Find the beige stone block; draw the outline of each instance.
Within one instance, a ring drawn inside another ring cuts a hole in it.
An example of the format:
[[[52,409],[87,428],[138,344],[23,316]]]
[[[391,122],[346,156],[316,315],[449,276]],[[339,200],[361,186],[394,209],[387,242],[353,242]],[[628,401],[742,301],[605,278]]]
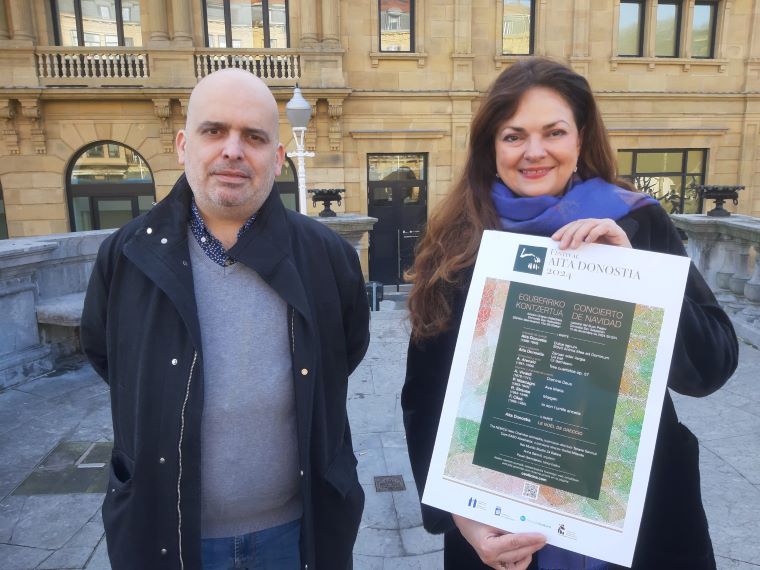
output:
[[[96,135],[99,140],[112,140],[112,125],[109,123],[100,122],[95,125]]]
[[[7,213],[8,219],[19,221],[50,220],[65,220],[66,216],[66,211],[65,206],[62,202],[58,204],[41,204],[29,205],[7,204]]]
[[[39,187],[43,187],[60,186],[63,181],[63,173],[59,172],[16,172],[3,175],[4,190],[32,188]]]
[[[731,175],[735,177],[737,173],[736,161],[724,160],[716,160],[713,165],[713,169],[710,171],[713,176],[718,175]],[[727,184],[729,182],[724,182]]]
[[[0,60],[0,77],[4,78],[3,83],[14,87],[38,87],[39,83],[37,76],[35,62],[33,52],[27,49],[21,49],[16,52],[8,50],[4,52]]]
[[[45,171],[61,175],[68,163],[68,160],[63,160],[59,157],[54,155],[47,154],[45,155],[37,155],[33,160],[33,165],[34,171]]]
[[[98,136],[96,131],[94,122],[88,121],[74,122],[72,126],[78,131],[80,140],[82,140],[84,144],[86,144],[100,140]]]
[[[168,170],[174,172],[180,172],[184,169],[178,162],[178,157],[174,154],[166,153],[151,157],[151,159],[146,161],[154,174],[158,171]]]
[[[728,146],[741,146],[742,142],[742,136],[738,129],[734,131],[727,133],[720,141],[721,145]]]
[[[150,132],[154,129],[149,129],[144,123],[133,123],[130,127],[124,140],[124,144],[138,151],[145,158],[145,153],[140,150],[140,149],[148,137],[157,135],[157,132],[155,135]]]
[[[174,185],[182,173],[181,167],[174,170],[154,170],[154,183],[158,192],[158,187],[170,188]]]
[[[79,129],[78,130],[73,122],[66,122],[61,124],[60,136],[63,143],[67,145],[70,150],[75,151],[81,148],[87,141],[82,135]]]
[[[4,188],[3,192],[6,204],[28,205],[43,204],[59,204],[65,201],[64,191],[62,187],[54,188]]]
[[[311,166],[316,167],[342,168],[343,164],[343,158],[341,154],[333,152],[327,152],[323,153],[318,153],[310,160]]]
[[[350,182],[356,182],[360,180],[360,172],[358,168],[343,168],[344,175],[344,179],[347,186]]]
[[[2,157],[2,170],[8,173],[14,173],[18,174],[25,173],[26,180],[25,183],[28,183],[28,176],[32,173],[46,171],[59,173],[67,162],[62,161],[57,157],[46,155],[21,155],[12,157]]]
[[[154,138],[150,138],[146,137],[141,139],[139,144],[135,144],[133,148],[147,161],[151,162],[152,161],[159,156],[164,154],[160,139]],[[139,135],[143,133],[139,131],[133,140],[137,141]],[[173,152],[171,153],[165,153],[171,156],[175,156]]]
[[[739,162],[741,155],[741,148],[735,147],[725,146],[721,145],[717,150],[716,159],[722,161],[726,160],[735,161],[734,164],[738,171]]]
[[[443,182],[450,181],[452,176],[452,168],[449,166],[442,166],[438,165],[435,170],[435,179]]]
[[[21,223],[23,230],[23,235],[28,236],[47,235],[65,233],[71,231],[68,220],[66,219],[62,219],[58,220],[48,220],[26,221]]]
[[[432,20],[429,27],[430,31],[430,38],[446,38],[450,40],[454,34],[454,27],[452,21],[438,20]]]
[[[387,62],[380,62],[377,71],[357,71],[351,75],[351,80],[352,86],[356,89],[378,89],[378,86],[382,86],[383,89],[392,90],[397,90],[399,87],[398,82],[398,78],[396,74],[387,72],[382,69]]]
[[[133,123],[131,122],[115,122],[112,126],[111,131],[111,135],[113,139],[121,143],[125,143],[130,129]]]

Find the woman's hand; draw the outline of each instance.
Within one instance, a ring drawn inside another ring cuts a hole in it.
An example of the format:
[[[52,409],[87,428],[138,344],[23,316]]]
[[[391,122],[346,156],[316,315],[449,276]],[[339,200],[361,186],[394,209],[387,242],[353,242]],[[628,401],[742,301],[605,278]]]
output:
[[[569,249],[576,249],[584,243],[598,243],[615,246],[632,247],[627,235],[617,223],[610,219],[599,219],[591,218],[577,220],[567,224],[554,233],[550,238],[560,242],[559,246],[560,250]]]
[[[483,563],[497,570],[525,570],[531,562],[532,554],[544,546],[547,538],[538,533],[508,533],[481,523],[456,515],[452,515],[454,522],[465,539],[473,547]]]

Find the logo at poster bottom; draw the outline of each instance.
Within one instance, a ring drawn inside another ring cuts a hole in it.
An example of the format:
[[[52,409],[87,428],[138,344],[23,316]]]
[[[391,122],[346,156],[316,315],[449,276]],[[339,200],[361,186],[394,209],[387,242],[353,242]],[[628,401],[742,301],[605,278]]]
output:
[[[568,529],[564,523],[560,523],[557,528],[557,534],[568,539],[577,540],[577,536],[575,532]]]
[[[520,272],[538,275],[542,274],[545,259],[547,251],[546,247],[539,247],[519,244],[517,253],[513,270]]]
[[[474,497],[469,497],[467,505],[468,507],[480,510],[488,510],[488,504],[482,500]]]

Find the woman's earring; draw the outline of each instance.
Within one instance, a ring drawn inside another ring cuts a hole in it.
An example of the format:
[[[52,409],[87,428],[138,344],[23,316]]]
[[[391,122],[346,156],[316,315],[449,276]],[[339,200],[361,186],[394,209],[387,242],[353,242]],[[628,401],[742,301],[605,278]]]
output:
[[[577,173],[578,169],[578,165],[576,163],[576,165],[573,172],[576,173]]]

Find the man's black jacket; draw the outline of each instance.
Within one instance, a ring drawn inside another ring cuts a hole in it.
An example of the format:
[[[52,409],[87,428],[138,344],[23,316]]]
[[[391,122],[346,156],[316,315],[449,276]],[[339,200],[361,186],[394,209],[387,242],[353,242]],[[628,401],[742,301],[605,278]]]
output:
[[[183,174],[167,198],[110,236],[100,249],[87,292],[81,328],[82,346],[94,369],[110,384],[114,432],[114,448],[103,516],[110,559],[114,569],[200,569],[200,452],[200,431],[203,402],[203,358],[200,335],[194,292],[187,241],[191,191]],[[288,322],[296,403],[303,511],[301,543],[302,561],[311,570],[349,569],[365,497],[357,477],[346,408],[347,378],[363,357],[369,341],[369,311],[357,253],[341,238],[322,224],[284,208],[276,191],[272,191],[251,227],[228,252],[234,258],[257,272],[288,304]],[[255,351],[256,337],[240,341]]]

